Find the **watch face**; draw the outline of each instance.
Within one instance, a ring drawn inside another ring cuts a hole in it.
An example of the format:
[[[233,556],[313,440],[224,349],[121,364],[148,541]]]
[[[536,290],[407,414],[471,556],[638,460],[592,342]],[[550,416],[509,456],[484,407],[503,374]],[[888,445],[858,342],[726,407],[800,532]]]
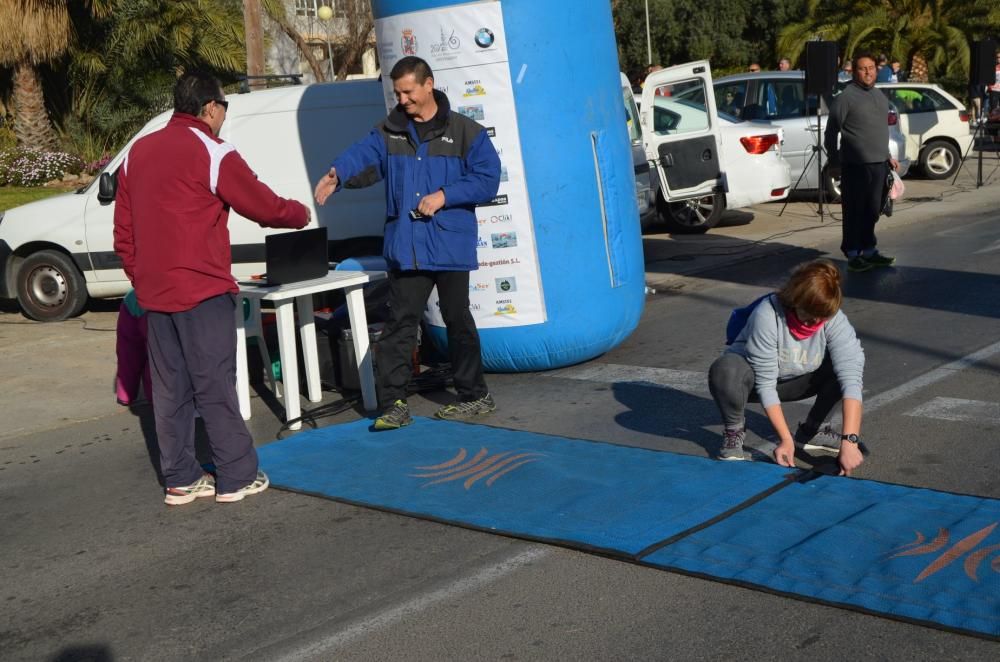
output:
[[[856,434],[849,434],[845,435],[842,435],[842,440],[845,440],[855,444],[859,444],[859,436]]]

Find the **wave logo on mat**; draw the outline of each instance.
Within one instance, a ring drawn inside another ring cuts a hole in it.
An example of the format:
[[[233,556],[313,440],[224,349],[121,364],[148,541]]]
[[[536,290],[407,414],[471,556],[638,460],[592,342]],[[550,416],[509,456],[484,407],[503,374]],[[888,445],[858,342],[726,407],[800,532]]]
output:
[[[451,459],[441,464],[414,467],[427,473],[408,474],[412,477],[435,479],[427,482],[420,487],[424,488],[432,485],[464,479],[464,487],[467,491],[477,482],[485,478],[488,488],[501,477],[525,465],[536,461],[545,455],[540,453],[510,451],[490,454],[487,448],[483,447],[471,458],[467,460],[468,452],[463,448]]]
[[[980,565],[988,556],[1000,551],[1000,544],[991,545],[975,550],[978,545],[993,532],[999,523],[994,523],[963,538],[942,553],[914,579],[912,583],[917,583],[936,573],[968,553],[963,563],[965,574],[972,580],[978,582],[977,572]],[[916,539],[912,542],[902,546],[899,551],[888,558],[931,554],[941,551],[949,544],[950,536],[948,529],[940,528],[937,536],[927,544],[926,538],[920,531],[916,531]],[[1000,555],[991,561],[990,566],[994,572],[1000,573]]]

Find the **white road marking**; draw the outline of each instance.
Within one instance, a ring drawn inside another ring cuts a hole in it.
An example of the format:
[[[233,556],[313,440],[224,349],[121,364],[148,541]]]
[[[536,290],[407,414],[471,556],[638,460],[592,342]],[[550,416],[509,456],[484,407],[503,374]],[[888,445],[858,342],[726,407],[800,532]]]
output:
[[[992,424],[1000,424],[1000,404],[992,402],[942,397],[938,397],[904,414],[908,416],[930,418],[942,420]]]
[[[984,248],[974,251],[974,254],[980,254],[989,252],[1000,251],[1000,238],[988,246]]]
[[[707,373],[701,372],[615,364],[588,364],[543,373],[548,377],[554,377],[608,383],[628,383],[670,388],[696,395],[709,395]]]
[[[489,567],[480,569],[473,574],[456,579],[440,589],[423,594],[354,622],[329,634],[318,632],[322,627],[314,629],[312,633],[301,633],[292,638],[297,642],[290,650],[286,648],[281,655],[266,655],[265,658],[285,662],[319,659],[337,659],[331,653],[355,640],[396,624],[402,620],[437,604],[475,592],[525,566],[535,562],[553,553],[553,548],[542,546],[533,546]],[[299,644],[298,639],[307,639]]]

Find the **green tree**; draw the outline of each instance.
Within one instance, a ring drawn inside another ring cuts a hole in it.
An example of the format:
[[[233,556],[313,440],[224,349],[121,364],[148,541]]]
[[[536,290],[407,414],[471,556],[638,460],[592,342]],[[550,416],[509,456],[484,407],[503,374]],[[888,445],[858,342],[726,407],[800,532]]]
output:
[[[68,50],[72,33],[66,3],[55,0],[0,0],[0,66],[13,68],[13,84],[12,103],[14,118],[14,129],[18,146],[52,148],[57,144],[57,138],[47,112],[38,66],[58,61]]]
[[[171,107],[173,82],[185,71],[202,68],[215,74],[225,83],[234,82],[246,65],[241,0],[102,0],[101,11],[96,14],[78,11],[71,13],[78,38],[68,69],[69,92],[68,111],[63,121],[65,135],[76,142],[77,151],[90,158],[118,147],[155,113]]]

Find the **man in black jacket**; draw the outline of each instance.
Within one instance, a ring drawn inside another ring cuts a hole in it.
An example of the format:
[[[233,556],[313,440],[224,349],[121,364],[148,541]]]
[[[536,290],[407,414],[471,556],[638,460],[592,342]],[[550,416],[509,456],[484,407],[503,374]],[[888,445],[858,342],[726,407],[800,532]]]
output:
[[[841,192],[843,216],[841,249],[848,259],[848,270],[856,272],[894,265],[895,258],[879,253],[874,229],[881,210],[889,168],[898,169],[898,163],[888,152],[889,138],[888,119],[889,107],[887,99],[875,86],[877,71],[875,59],[869,53],[855,56],[853,63],[853,79],[833,102],[826,127],[824,145],[828,155],[831,175],[841,177]]]

